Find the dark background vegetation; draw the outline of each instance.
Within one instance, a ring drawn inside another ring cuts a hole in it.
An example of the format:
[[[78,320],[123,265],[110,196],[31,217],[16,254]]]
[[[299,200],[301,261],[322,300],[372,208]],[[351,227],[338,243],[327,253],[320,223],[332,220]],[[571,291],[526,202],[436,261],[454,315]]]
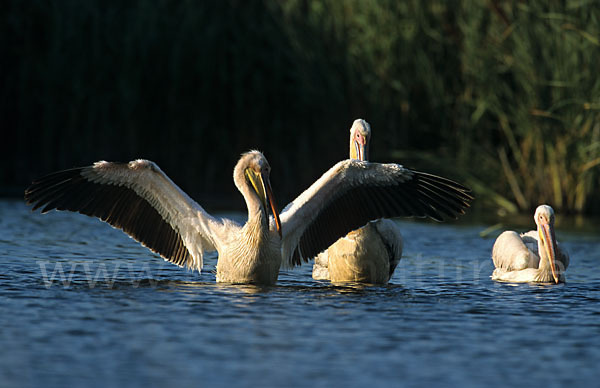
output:
[[[241,152],[256,148],[264,152],[273,168],[271,181],[281,207],[292,199],[334,163],[348,156],[348,130],[355,117],[369,120],[373,129],[372,161],[392,161],[459,180],[474,188],[477,208],[507,212],[528,211],[543,201],[563,212],[600,214],[600,7],[597,1],[433,1],[287,0],[240,1],[4,0],[0,9],[0,107],[1,145],[0,186],[5,194],[20,195],[31,179],[55,170],[89,164],[99,159],[125,161],[137,158],[154,159],[172,179],[207,208],[242,208],[243,202],[232,184],[232,169]]]

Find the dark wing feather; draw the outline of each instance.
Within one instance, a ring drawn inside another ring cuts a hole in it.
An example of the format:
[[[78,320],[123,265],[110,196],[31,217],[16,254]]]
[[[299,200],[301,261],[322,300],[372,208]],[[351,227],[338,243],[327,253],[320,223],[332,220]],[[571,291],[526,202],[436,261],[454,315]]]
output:
[[[211,217],[173,183],[164,174],[153,162],[139,160],[128,163],[115,163],[99,162],[92,166],[72,169],[52,173],[34,182],[25,192],[25,201],[36,210],[42,207],[42,214],[54,209],[72,211],[98,218],[123,231],[167,260],[179,266],[201,269],[203,251],[215,249],[205,223],[197,222],[199,214],[217,224],[217,220]]]
[[[410,170],[395,164],[382,164],[348,160],[339,163],[326,173],[281,213],[284,234],[283,243],[284,264],[297,265],[315,256],[347,233],[364,225],[369,221],[380,218],[407,217],[428,217],[438,221],[454,219],[468,208],[472,199],[469,189],[454,181],[433,175]]]

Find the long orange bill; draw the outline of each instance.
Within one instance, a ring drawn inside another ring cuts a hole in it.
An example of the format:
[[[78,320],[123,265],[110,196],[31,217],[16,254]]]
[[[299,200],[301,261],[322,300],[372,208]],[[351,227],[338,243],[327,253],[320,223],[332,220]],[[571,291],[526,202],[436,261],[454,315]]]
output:
[[[548,223],[544,223],[540,225],[540,238],[542,238],[543,245],[550,262],[551,271],[556,284],[560,283],[559,282],[559,277],[558,277],[555,265],[556,249],[556,244],[554,236],[554,231],[552,225]]]
[[[366,139],[363,138],[363,141],[361,142],[354,140],[354,144],[357,157],[357,160],[362,161],[369,160],[367,159],[366,150]]]
[[[282,232],[280,219],[279,214],[270,183],[268,176],[263,176],[262,178],[265,188],[267,199],[271,208],[271,210],[275,219],[276,227],[281,240],[282,237]]]

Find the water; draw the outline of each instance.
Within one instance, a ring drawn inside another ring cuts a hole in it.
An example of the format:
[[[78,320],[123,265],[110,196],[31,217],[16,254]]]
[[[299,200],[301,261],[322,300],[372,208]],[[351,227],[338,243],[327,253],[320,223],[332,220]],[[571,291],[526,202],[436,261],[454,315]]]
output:
[[[335,286],[311,279],[310,265],[282,272],[276,287],[216,285],[215,281],[216,255],[210,255],[201,274],[185,271],[161,260],[119,231],[91,218],[71,213],[55,212],[45,215],[30,212],[21,201],[0,201],[0,381],[2,386],[143,386],[162,387],[190,384],[202,386],[319,386],[429,386],[596,385],[600,376],[600,283],[597,270],[600,258],[600,242],[597,233],[569,231],[557,227],[557,236],[572,255],[565,285],[550,286],[502,284],[490,281],[492,239],[478,236],[487,225],[441,224],[400,221],[405,239],[405,254],[388,287]]]

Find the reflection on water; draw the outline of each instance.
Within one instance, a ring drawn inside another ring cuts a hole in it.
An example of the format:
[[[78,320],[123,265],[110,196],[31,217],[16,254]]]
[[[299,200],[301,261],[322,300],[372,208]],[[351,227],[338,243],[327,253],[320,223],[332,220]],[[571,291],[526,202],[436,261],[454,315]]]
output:
[[[127,385],[142,386],[204,385],[235,386],[354,386],[402,384],[414,386],[478,386],[595,384],[600,376],[600,280],[597,269],[600,257],[598,234],[557,226],[557,237],[571,253],[572,262],[566,274],[568,283],[554,286],[492,282],[490,253],[494,235],[482,239],[479,235],[490,223],[461,223],[447,224],[400,222],[406,242],[405,254],[389,285],[332,284],[312,279],[309,265],[282,272],[276,287],[215,284],[216,255],[208,255],[202,274],[184,270],[163,261],[121,233],[93,219],[70,213],[31,214],[20,201],[0,201],[0,328],[0,380],[3,386]]]

